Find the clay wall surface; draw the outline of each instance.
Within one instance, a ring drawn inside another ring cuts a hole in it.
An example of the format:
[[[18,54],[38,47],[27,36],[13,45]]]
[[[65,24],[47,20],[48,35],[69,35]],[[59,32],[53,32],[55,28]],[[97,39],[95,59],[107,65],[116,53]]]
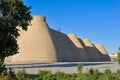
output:
[[[89,61],[100,61],[101,59],[101,54],[99,52],[90,41],[89,39],[82,39],[83,42],[85,46],[85,51],[86,49],[87,54],[89,57]]]
[[[95,47],[101,52],[102,58],[101,56],[102,59],[100,60],[105,61],[109,61],[110,60],[110,56],[109,56],[107,51],[105,49],[102,44],[95,44]]]
[[[57,60],[57,55],[54,44],[53,43],[52,39],[50,35],[49,29],[45,21],[45,18],[41,16],[37,17],[39,16],[34,16],[32,21],[32,25],[30,26],[29,27],[27,31],[22,31],[19,40],[18,38],[18,43],[20,48],[19,51],[20,53],[13,56],[12,57],[12,62],[56,62]]]
[[[76,48],[75,53],[76,51],[76,55],[75,55],[78,61],[88,61],[88,59],[86,58],[88,58],[84,48],[82,44],[80,42],[76,35],[77,34],[67,34],[67,35],[74,44],[75,44]]]
[[[74,54],[75,49],[74,51],[75,47],[75,46],[72,42],[71,40],[70,42],[70,40],[67,36],[66,34],[62,33],[52,29],[50,29],[51,36],[55,46],[57,53],[58,57],[58,61],[75,61],[76,57],[75,59],[75,52]]]
[[[5,60],[7,62],[42,62],[56,62],[75,61],[105,61],[109,60],[107,53],[103,47],[104,46],[98,45],[93,45],[90,41],[89,39],[82,39],[78,38],[75,34],[67,34],[67,35],[63,33],[50,28],[49,27],[46,22],[45,17],[41,16],[34,16],[32,21],[31,24],[33,25],[28,26],[28,30],[26,31],[21,30],[20,32],[20,36],[17,41],[18,41],[19,47],[20,47],[19,52],[19,53],[10,57]]]

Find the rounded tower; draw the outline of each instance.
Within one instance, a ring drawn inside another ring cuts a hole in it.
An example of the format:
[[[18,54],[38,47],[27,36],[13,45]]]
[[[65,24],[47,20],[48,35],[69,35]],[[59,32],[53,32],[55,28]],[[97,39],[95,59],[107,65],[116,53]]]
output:
[[[12,57],[12,61],[10,62],[55,62],[57,61],[57,57],[56,50],[50,35],[49,28],[47,24],[44,16],[34,16],[30,26],[28,26],[28,30],[26,31],[22,31],[20,32],[20,36],[18,40],[19,48],[20,46],[19,53],[13,56]]]

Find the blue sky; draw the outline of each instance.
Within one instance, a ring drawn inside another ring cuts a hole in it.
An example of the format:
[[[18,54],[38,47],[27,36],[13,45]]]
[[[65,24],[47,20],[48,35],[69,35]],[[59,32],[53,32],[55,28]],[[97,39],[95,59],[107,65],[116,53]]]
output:
[[[29,6],[32,6],[31,13],[31,15],[39,15],[46,16],[46,18],[48,25],[52,28],[58,30],[60,27],[62,33],[63,32],[68,34],[69,33],[76,33],[76,35],[80,38],[88,38],[90,39],[92,43],[96,44],[100,43],[103,44],[106,49],[109,53],[113,53],[118,51],[118,47],[120,46],[120,9],[120,0],[24,0],[25,4]]]

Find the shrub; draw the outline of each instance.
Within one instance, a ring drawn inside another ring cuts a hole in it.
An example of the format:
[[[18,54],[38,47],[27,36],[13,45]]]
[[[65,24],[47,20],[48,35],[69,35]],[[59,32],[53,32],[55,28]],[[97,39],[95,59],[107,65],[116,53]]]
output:
[[[105,69],[104,74],[103,72],[102,76],[100,76],[99,80],[116,80],[112,78],[115,78],[112,76],[112,73],[110,69]]]
[[[100,75],[100,73],[98,69],[95,69],[93,75],[94,80],[98,80],[98,79]]]
[[[94,72],[93,68],[90,68],[89,71],[90,74],[94,74]]]
[[[16,75],[16,77],[18,80],[22,80],[26,77],[26,73],[25,69],[21,69],[23,70],[18,71]]]
[[[83,73],[82,73],[78,75],[78,78],[77,76],[75,80],[87,80],[88,78],[87,74]]]
[[[27,74],[27,78],[28,77],[33,80],[39,80],[37,78],[40,76],[37,74]]]
[[[63,72],[57,71],[59,72],[55,73],[55,80],[65,80],[65,73]]]
[[[41,80],[45,79],[52,74],[51,71],[45,70],[39,70],[38,76],[39,77],[35,79],[37,80]]]
[[[71,74],[71,80],[75,80],[76,77],[77,79],[77,75],[78,74],[75,73]]]
[[[82,72],[83,66],[82,64],[78,64],[77,69],[79,74],[80,73]]]
[[[116,70],[118,71],[116,72],[120,74],[120,70]]]
[[[120,70],[119,70],[116,72],[112,73],[110,69],[107,69],[103,72],[105,73],[101,73],[97,70],[99,69],[95,69],[95,70],[91,68],[90,70],[89,68],[89,72],[85,73],[79,73],[81,74],[77,73],[79,74],[75,73],[71,74],[66,74],[63,72],[61,72],[59,71],[54,74],[51,73],[51,71],[45,70],[40,70],[38,74],[27,74],[25,70],[25,69],[18,71],[16,75],[15,73],[16,77],[10,77],[10,75],[0,75],[0,80],[120,80]]]
[[[105,69],[105,70],[104,74],[108,74],[108,75],[112,73],[110,69]]]
[[[120,63],[120,52],[118,52],[117,55],[117,61],[119,65]]]
[[[54,78],[52,74],[51,73],[47,73],[49,74],[44,75],[43,80],[54,80]]]
[[[120,48],[119,46],[117,56],[117,61],[119,65],[120,63]]]

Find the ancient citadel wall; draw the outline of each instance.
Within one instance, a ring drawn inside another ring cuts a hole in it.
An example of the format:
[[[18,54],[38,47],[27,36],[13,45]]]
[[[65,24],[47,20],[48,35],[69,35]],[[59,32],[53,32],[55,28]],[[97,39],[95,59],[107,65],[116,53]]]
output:
[[[51,36],[55,46],[57,53],[58,57],[58,61],[75,61],[76,57],[75,59],[75,55],[74,50],[75,46],[70,40],[67,36],[66,34],[56,31],[57,30],[50,29]]]
[[[67,35],[74,44],[75,44],[76,48],[75,53],[76,53],[75,57],[76,56],[77,61],[88,61],[87,58],[88,58],[84,48],[83,46],[77,37],[76,34],[67,34]]]
[[[12,57],[12,62],[56,62],[57,60],[57,55],[55,47],[53,43],[52,38],[51,38],[49,29],[45,21],[45,18],[41,16],[34,16],[32,22],[32,26],[29,26],[28,31],[21,32],[20,39],[19,37],[18,43],[20,47],[19,51],[20,53],[13,56]]]
[[[99,61],[106,60],[104,61],[110,60],[108,56],[103,47],[103,46],[94,45],[88,40],[90,39],[83,39],[77,38],[75,34],[69,34],[67,35],[63,33],[52,29],[48,27],[47,23],[46,22],[45,17],[41,16],[34,16],[32,21],[32,25],[30,26],[29,27],[27,31],[20,31],[20,36],[18,40],[19,48],[20,46],[19,53],[20,54],[17,54],[8,58],[6,58],[6,63],[7,61],[10,62],[49,62],[66,61]],[[102,56],[102,59],[100,54],[105,54]]]
[[[85,45],[85,49],[87,53],[87,54],[89,57],[89,61],[100,61],[101,59],[99,51],[98,51],[90,41],[89,39],[82,39],[82,40]]]
[[[101,54],[102,58],[101,56],[101,61],[110,61],[110,56],[109,56],[107,51],[105,49],[102,44],[95,44],[95,46]]]

